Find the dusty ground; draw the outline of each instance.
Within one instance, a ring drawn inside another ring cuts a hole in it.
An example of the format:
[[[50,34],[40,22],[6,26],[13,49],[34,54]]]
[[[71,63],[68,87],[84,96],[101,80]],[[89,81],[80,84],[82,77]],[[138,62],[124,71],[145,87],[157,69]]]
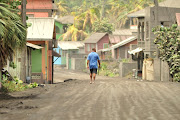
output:
[[[0,120],[180,120],[180,83],[156,82],[152,82],[131,80],[127,80],[116,78],[110,78],[98,76],[96,83],[90,85],[88,79],[88,74],[57,69],[55,73],[56,80],[54,81],[58,84],[48,85],[44,86],[46,87],[41,87],[22,92],[11,93],[11,94],[5,96],[0,93]],[[66,83],[62,83],[65,79]]]

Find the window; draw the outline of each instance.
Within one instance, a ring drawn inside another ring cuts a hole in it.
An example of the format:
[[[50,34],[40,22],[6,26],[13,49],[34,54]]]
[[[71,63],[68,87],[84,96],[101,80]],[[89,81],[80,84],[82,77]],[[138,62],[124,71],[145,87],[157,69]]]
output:
[[[90,51],[90,44],[87,44],[87,51]]]
[[[94,44],[91,44],[91,49],[96,47],[95,46]]]
[[[104,43],[103,45],[103,49],[108,48],[109,47],[108,43]]]

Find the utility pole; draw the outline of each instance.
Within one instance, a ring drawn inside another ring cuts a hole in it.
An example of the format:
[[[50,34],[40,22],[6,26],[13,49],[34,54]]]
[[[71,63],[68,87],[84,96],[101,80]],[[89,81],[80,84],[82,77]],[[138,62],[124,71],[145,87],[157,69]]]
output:
[[[20,75],[20,79],[25,82],[26,80],[26,54],[27,54],[26,50],[27,52],[26,48],[26,44],[25,44],[22,49],[21,52],[21,64]],[[25,27],[26,25],[26,0],[22,0],[21,3],[21,12],[22,22],[24,25]]]
[[[159,11],[158,7],[159,8],[158,0],[154,0],[155,8],[155,27],[159,25],[159,21],[158,14],[159,16],[158,11],[159,13],[158,9]],[[159,58],[159,51],[157,47],[156,50],[156,58]]]

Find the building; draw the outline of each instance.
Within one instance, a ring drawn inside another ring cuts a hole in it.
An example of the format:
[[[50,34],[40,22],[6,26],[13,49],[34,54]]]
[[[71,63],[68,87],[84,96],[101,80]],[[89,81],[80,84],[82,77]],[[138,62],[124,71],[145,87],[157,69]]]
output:
[[[26,9],[27,12],[26,13],[28,17],[52,17],[53,12],[56,11],[57,11],[58,8],[57,7],[54,2],[54,0],[27,0]],[[20,9],[20,6],[19,7]]]
[[[124,59],[128,59],[132,57],[128,54],[128,51],[134,48],[136,48],[137,44],[137,37],[135,36],[131,37],[130,37],[125,40],[122,41],[112,46],[111,47],[113,51],[114,49],[115,57],[114,58],[119,60]]]
[[[122,41],[127,39],[128,38],[136,35],[137,31],[137,29],[121,29],[117,30],[117,28],[110,36],[109,34],[110,41],[112,45],[114,45]]]
[[[137,33],[138,39],[138,47],[144,48],[143,49],[143,51],[146,58],[148,57],[155,58],[156,50],[156,46],[154,43],[155,36],[153,32],[152,33],[152,28],[156,27],[157,26],[155,23],[156,17],[155,19],[156,10],[155,6],[151,7],[148,7],[144,9],[128,15],[128,17],[133,18],[138,18],[138,35]],[[157,22],[158,20],[158,25],[164,26],[166,27],[170,26],[175,23],[176,23],[176,13],[180,13],[180,1],[174,0],[166,0],[166,1],[159,3],[158,12],[158,17]]]
[[[55,19],[56,33],[56,39],[61,39],[59,40],[63,39],[59,37],[62,35],[62,34],[67,32],[68,26],[74,24],[74,16],[63,16],[63,17]]]
[[[32,73],[31,74],[32,82],[45,83],[45,82],[50,83],[54,82],[53,81],[53,55],[57,55],[56,54],[53,50],[54,45],[55,47],[53,40],[55,39],[54,28],[54,19],[52,18],[37,18],[31,17],[33,18],[29,18],[27,22],[31,23],[32,24],[31,27],[28,28],[27,41],[30,43],[40,46],[44,48],[38,50],[36,49],[31,51],[31,69]]]
[[[54,57],[55,63],[53,64],[57,65],[66,66],[66,58],[67,52],[69,55],[76,54],[84,54],[84,43],[80,41],[58,41],[58,48],[54,48],[54,52],[55,51],[61,55],[61,56],[60,58],[56,57]]]
[[[110,46],[110,42],[108,33],[94,33],[84,41],[85,45],[85,53],[88,54],[92,51],[92,48],[96,48],[97,52],[98,51],[102,49],[108,48]]]

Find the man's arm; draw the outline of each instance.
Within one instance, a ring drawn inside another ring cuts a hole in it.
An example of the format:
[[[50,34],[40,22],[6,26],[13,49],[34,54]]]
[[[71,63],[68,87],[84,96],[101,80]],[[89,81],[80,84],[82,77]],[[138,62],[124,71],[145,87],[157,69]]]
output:
[[[87,60],[87,67],[89,70],[89,60]]]
[[[101,68],[100,64],[100,60],[98,60],[99,68]]]

